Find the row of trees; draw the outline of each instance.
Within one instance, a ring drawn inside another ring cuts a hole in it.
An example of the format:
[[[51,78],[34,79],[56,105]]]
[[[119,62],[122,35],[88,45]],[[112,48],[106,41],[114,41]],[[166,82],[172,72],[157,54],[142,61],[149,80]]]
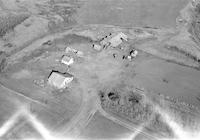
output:
[[[7,15],[1,16],[0,19],[0,35],[1,37],[6,34],[7,31],[15,29],[14,28],[14,27],[21,23],[30,16],[27,14],[9,14]]]
[[[161,116],[153,110],[153,108],[152,104],[144,102],[144,98],[145,97],[140,94],[135,92],[121,93],[116,91],[114,92],[110,92],[106,93],[101,91],[99,95],[100,95],[101,103],[103,109],[109,112],[111,112],[118,115],[123,118],[128,120],[136,124],[140,124],[147,123],[147,126],[144,127],[153,134],[157,134],[157,135],[169,137],[173,137],[173,132],[170,128],[166,122],[164,122]]]
[[[0,52],[0,73],[4,71],[7,65],[7,56],[5,52],[1,51]]]
[[[120,115],[121,116],[134,122],[141,123],[146,121],[150,118],[153,113],[153,109],[152,105],[145,103],[142,95],[138,94],[139,93],[129,92],[128,94],[124,93],[114,92],[110,92],[106,93],[101,91],[100,94],[101,104],[104,109],[115,113]]]

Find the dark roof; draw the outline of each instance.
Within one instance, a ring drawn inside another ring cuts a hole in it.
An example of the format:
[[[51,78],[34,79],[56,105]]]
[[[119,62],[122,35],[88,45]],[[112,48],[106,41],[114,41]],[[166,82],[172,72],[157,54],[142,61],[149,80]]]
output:
[[[48,77],[49,78],[50,77],[53,72],[54,74],[54,72],[64,76],[67,77],[73,77],[73,75],[67,72],[63,73],[56,70],[52,70]]]

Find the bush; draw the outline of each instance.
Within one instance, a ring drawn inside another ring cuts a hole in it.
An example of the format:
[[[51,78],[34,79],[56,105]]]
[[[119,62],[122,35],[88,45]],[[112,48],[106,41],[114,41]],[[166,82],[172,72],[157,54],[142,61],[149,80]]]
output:
[[[198,14],[200,14],[200,3],[198,3],[195,8],[195,12]]]
[[[116,102],[114,101],[119,101],[120,99],[120,97],[118,93],[114,92],[109,92],[108,95],[108,97],[110,100]]]
[[[142,99],[142,96],[139,94],[133,93],[131,93],[127,95],[127,103],[131,105],[132,106],[137,105],[135,104],[141,103]]]
[[[145,103],[144,100],[143,96],[140,94],[128,91],[130,92],[126,93],[122,93],[115,89],[112,90],[107,92],[102,92],[102,90],[99,94],[101,101],[102,108],[106,109],[106,110],[114,113],[117,114],[122,117],[134,122],[135,123],[139,123],[147,121],[151,116],[153,113],[153,109],[152,105]]]

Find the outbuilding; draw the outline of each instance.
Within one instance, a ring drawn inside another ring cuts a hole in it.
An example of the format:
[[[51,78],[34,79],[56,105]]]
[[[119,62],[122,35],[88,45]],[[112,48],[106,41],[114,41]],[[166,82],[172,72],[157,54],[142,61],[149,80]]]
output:
[[[134,58],[138,55],[138,51],[134,49],[135,50],[131,50],[130,52],[130,56]]]
[[[97,44],[93,44],[92,46],[95,50],[100,51],[102,48],[103,47]]]
[[[68,73],[61,73],[57,71],[52,71],[49,76],[48,79],[48,81],[49,85],[53,86],[59,89],[63,89],[67,87],[70,82],[72,82],[74,77],[72,77],[74,76]]]
[[[84,55],[85,54],[81,51],[77,51],[75,54],[78,56],[76,57],[83,57]]]
[[[123,33],[121,32],[119,33],[113,37],[108,41],[111,47],[116,47],[120,45],[123,41],[128,41],[128,37]]]
[[[74,63],[74,59],[71,57],[67,55],[63,55],[61,59],[61,63],[68,65],[68,66]]]
[[[66,47],[65,52],[65,53],[74,52],[72,53],[76,53],[79,52],[75,49],[68,47]]]

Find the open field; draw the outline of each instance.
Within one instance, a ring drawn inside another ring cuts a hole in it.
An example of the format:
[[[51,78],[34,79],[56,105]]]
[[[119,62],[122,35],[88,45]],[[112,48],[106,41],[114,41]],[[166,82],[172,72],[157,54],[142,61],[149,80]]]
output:
[[[1,108],[0,115],[1,115],[0,124],[2,126],[6,120],[16,112],[18,108],[16,105],[16,104],[18,101],[18,99],[17,98],[12,96],[12,94],[8,93],[4,90],[1,87],[0,91],[1,89],[0,95],[1,99],[0,97],[0,105],[1,103],[0,108]]]
[[[78,10],[77,21],[83,24],[105,24],[130,27],[139,26],[166,27],[175,27],[176,23],[175,22],[176,18],[179,14],[179,11],[190,1],[188,0],[168,0],[164,1],[160,0],[125,0],[127,1],[121,0],[89,0],[85,2],[85,5]]]
[[[122,56],[127,54],[132,47],[126,44],[122,45],[127,48],[124,50],[108,48],[107,50],[103,50],[99,52],[93,49],[92,48],[92,38],[86,37],[87,33],[83,36],[74,34],[72,34],[62,36],[51,41],[51,45],[42,45],[36,49],[32,48],[31,52],[18,54],[14,65],[9,65],[1,80],[1,82],[13,89],[19,92],[23,93],[23,95],[39,102],[41,104],[31,104],[31,111],[35,113],[42,122],[51,130],[62,129],[62,123],[67,124],[79,111],[80,106],[82,106],[81,102],[81,98],[87,101],[97,98],[97,91],[102,89],[109,90],[117,86],[119,90],[126,92],[126,87],[138,86],[153,91],[145,94],[150,98],[159,93],[176,98],[196,106],[198,105],[198,101],[196,97],[199,89],[194,84],[190,85],[198,80],[198,70],[168,62],[160,59],[141,50],[138,56],[134,60],[130,61],[122,59]],[[38,86],[32,81],[37,80],[42,80],[46,81],[48,76],[52,69],[58,70],[64,72],[69,72],[73,74],[76,80],[73,81],[69,88],[61,92],[51,88],[44,81],[44,86]],[[68,68],[59,61],[65,50],[66,46],[83,52],[83,56],[79,57],[74,54],[69,54],[75,58],[75,63]],[[193,92],[195,95],[188,100],[188,92]],[[88,111],[88,108],[92,108],[88,101],[84,110]],[[76,129],[67,128],[72,133],[76,133]],[[182,80],[183,76],[180,75],[187,75],[187,80]],[[171,90],[169,95],[167,86],[171,86]],[[77,121],[77,129],[79,124],[84,125],[84,123]],[[123,115],[115,114],[115,115],[124,119]],[[112,55],[113,52],[117,55],[115,59]],[[161,123],[160,128],[163,127],[163,131],[166,131],[162,124]],[[188,89],[184,86],[188,84]],[[80,126],[80,131],[84,129]],[[158,130],[154,130],[156,135]],[[176,79],[173,75],[178,76]],[[156,127],[154,125],[149,128]],[[27,46],[26,51],[29,49]],[[182,85],[184,88],[179,87]],[[178,78],[182,78],[179,81]],[[149,131],[153,133],[152,130]]]
[[[199,105],[199,101],[197,97],[199,97],[199,85],[198,87],[199,79],[199,71],[181,66],[161,60],[156,59],[152,59],[150,60],[146,60],[140,63],[135,69],[136,73],[137,73],[133,81],[136,85],[144,87],[146,89],[150,89],[148,90],[153,91],[156,93],[161,93],[166,95],[175,97],[194,105],[200,107]],[[148,68],[148,71],[145,70]]]
[[[4,139],[10,139],[14,140],[21,139],[26,139],[33,138],[42,139],[41,135],[40,134],[29,122],[25,120],[22,120],[16,124],[9,132],[5,137],[4,135]]]
[[[98,111],[94,116],[93,118],[86,128],[84,129],[79,137],[85,139],[117,139],[129,137],[133,132],[132,132],[126,128],[115,123],[102,116]]]
[[[15,80],[13,78],[11,83],[8,79],[8,81],[4,80],[3,82],[7,87],[9,81],[9,89],[10,88],[18,92],[24,97],[26,97],[25,100],[27,99],[29,103],[30,109],[30,111],[37,115],[40,120],[49,128],[52,130],[59,128],[57,127],[62,127],[62,124],[65,123],[69,122],[69,121],[76,113],[79,107],[80,100],[81,100],[78,95],[73,95],[68,92],[67,94],[60,93],[57,91],[47,92],[43,91],[39,91],[38,87],[34,85],[33,81],[31,80],[32,81],[25,79],[26,80],[19,79]],[[63,123],[61,121],[65,120]],[[77,93],[75,94],[79,94],[81,93]],[[19,82],[18,83],[18,84],[15,83]]]
[[[75,139],[122,139],[151,140],[165,138],[183,137],[176,130],[200,131],[200,60],[199,37],[199,6],[197,1],[188,4],[189,0],[49,0],[16,0],[0,0],[0,9],[2,13],[0,17],[0,139],[13,140],[13,139],[34,138],[48,140],[71,137]],[[48,81],[51,71],[59,71],[62,76],[71,75],[73,79],[66,88],[60,89],[52,85]],[[64,64],[61,60],[64,54],[75,61],[70,65]],[[122,36],[118,38],[121,43],[115,47],[110,39],[121,34]],[[139,54],[132,57],[134,51]],[[102,45],[107,40],[107,45]]]

